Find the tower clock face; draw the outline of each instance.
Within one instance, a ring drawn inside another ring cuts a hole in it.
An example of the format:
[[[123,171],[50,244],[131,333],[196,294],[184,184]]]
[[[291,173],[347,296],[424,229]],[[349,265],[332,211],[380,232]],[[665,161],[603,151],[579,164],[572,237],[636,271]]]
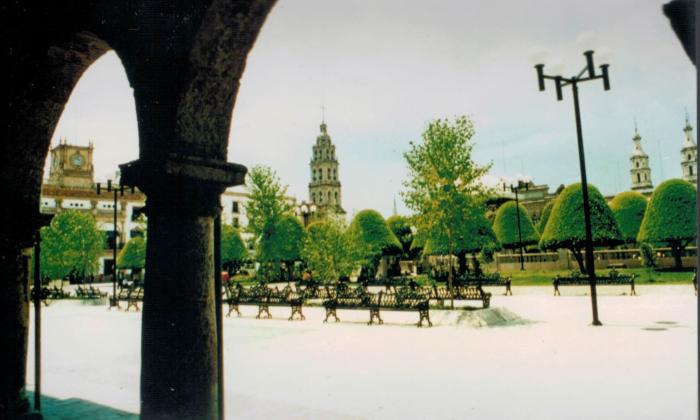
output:
[[[84,161],[84,160],[83,156],[77,153],[73,155],[72,155],[70,159],[71,163],[75,166],[77,167],[81,167],[83,165]]]

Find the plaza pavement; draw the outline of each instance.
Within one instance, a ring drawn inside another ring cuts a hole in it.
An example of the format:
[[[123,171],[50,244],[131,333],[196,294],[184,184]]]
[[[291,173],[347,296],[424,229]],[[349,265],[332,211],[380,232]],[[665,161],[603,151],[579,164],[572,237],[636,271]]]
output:
[[[487,288],[494,294],[490,311],[431,311],[434,328],[416,328],[417,313],[383,312],[384,326],[367,326],[368,311],[338,310],[342,322],[323,324],[323,308],[305,306],[306,321],[288,322],[289,308],[272,308],[273,320],[255,320],[255,307],[242,307],[243,317],[225,319],[225,370],[227,419],[347,419],[351,418],[412,419],[464,418],[483,419],[697,419],[697,300],[691,285],[667,286],[637,286],[638,296],[627,296],[628,287],[600,287],[599,306],[603,327],[590,327],[590,300],[587,287],[564,287],[560,297],[552,297],[552,287],[513,287],[514,296],[502,296],[503,288]],[[139,410],[140,313],[114,311],[73,300],[56,302],[43,310],[43,389],[46,418],[119,418]],[[28,388],[33,388],[33,331],[29,343]]]

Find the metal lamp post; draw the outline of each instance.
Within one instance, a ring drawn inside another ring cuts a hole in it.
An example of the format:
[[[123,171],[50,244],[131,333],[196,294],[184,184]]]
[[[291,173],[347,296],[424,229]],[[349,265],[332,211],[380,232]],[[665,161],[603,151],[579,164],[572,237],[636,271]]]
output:
[[[304,227],[307,227],[310,222],[311,216],[316,213],[317,209],[316,205],[312,203],[310,204],[305,202],[301,202],[303,203],[298,207],[298,214],[302,216]]]
[[[116,290],[117,274],[117,260],[118,240],[119,236],[117,226],[117,209],[118,199],[117,194],[119,193],[123,198],[124,192],[124,188],[125,186],[120,183],[119,187],[112,188],[112,181],[108,179],[106,191],[113,192],[113,222],[114,232],[113,255],[112,280],[113,284],[113,293],[109,303],[109,310],[113,307],[119,307]],[[101,193],[101,183],[96,183],[96,192],[99,196]],[[132,192],[134,192],[134,187],[130,187]]]
[[[524,270],[524,254],[522,238],[521,229],[521,225],[519,207],[519,191],[524,188],[527,192],[529,189],[529,183],[519,180],[517,185],[512,184],[508,186],[511,192],[515,194],[516,206],[516,214],[518,234],[519,243],[520,259],[520,263],[521,267],[520,270]],[[505,192],[507,187],[504,182],[503,187]]]
[[[596,326],[602,325],[598,316],[597,304],[596,281],[592,240],[592,233],[585,161],[578,93],[578,84],[583,82],[602,79],[605,91],[609,90],[610,86],[608,74],[609,64],[600,64],[600,74],[596,74],[593,57],[594,52],[591,50],[583,52],[586,59],[586,66],[575,76],[568,78],[559,75],[553,76],[544,74],[544,64],[535,65],[540,91],[544,91],[546,79],[554,80],[556,90],[557,100],[562,101],[562,88],[569,85],[572,87],[577,135],[580,170],[582,188],[585,230],[585,249],[586,267],[588,272],[590,283],[593,319],[592,324]]]

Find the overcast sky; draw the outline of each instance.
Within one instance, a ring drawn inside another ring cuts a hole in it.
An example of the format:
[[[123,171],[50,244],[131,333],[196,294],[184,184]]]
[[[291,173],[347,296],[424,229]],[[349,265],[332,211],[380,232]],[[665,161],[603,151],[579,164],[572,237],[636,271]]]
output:
[[[395,196],[400,213],[407,213],[399,195],[406,172],[403,154],[433,118],[470,115],[476,124],[476,161],[493,164],[491,177],[529,175],[537,184],[548,183],[551,189],[579,180],[575,125],[570,90],[564,92],[564,101],[556,101],[553,84],[540,93],[531,60],[533,49],[548,49],[547,67],[573,76],[585,64],[578,36],[592,32],[596,49],[608,49],[612,90],[605,92],[600,81],[588,82],[580,87],[583,127],[589,180],[606,195],[630,189],[629,162],[636,118],[645,151],[650,155],[653,183],[681,175],[680,154],[686,106],[692,123],[696,120],[695,71],[660,8],[666,0],[600,0],[588,1],[536,0],[511,2],[388,0],[376,1],[280,0],[271,12],[248,59],[233,115],[228,158],[249,167],[260,163],[274,168],[297,200],[308,199],[309,159],[321,119],[321,105],[326,106],[325,119],[339,158],[344,208],[350,213],[372,207],[389,216]],[[97,180],[113,174],[119,164],[138,158],[137,128],[132,92],[117,56],[110,52],[93,64],[79,81],[55,130],[52,145],[62,137],[75,144],[94,143]]]

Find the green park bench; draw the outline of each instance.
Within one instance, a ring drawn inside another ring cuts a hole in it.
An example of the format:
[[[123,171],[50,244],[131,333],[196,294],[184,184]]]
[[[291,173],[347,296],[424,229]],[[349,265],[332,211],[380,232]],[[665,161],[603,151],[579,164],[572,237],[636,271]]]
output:
[[[612,269],[607,276],[596,276],[596,286],[630,285],[630,296],[636,296],[635,283],[635,274],[627,275],[621,274],[616,270]],[[589,285],[590,283],[589,277],[582,274],[574,270],[569,276],[564,277],[557,275],[553,280],[554,296],[560,296],[561,294],[559,288],[561,286],[576,285]]]

